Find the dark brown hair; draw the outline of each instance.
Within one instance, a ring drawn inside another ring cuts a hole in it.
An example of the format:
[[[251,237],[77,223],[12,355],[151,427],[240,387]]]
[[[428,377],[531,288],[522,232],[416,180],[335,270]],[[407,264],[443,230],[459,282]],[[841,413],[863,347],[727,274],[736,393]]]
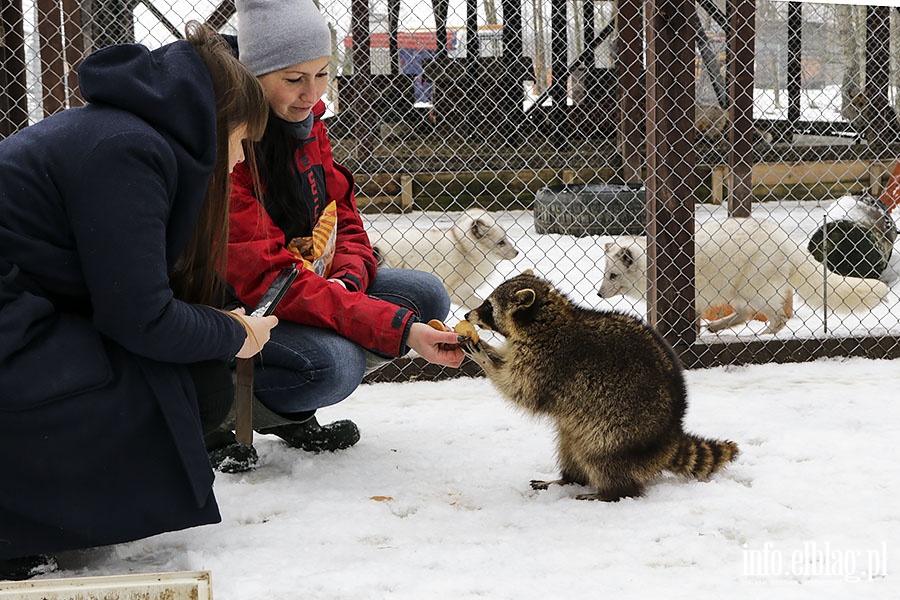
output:
[[[224,299],[230,182],[228,164],[229,134],[242,125],[247,127],[247,140],[256,142],[262,138],[268,118],[269,106],[263,90],[255,76],[234,57],[227,42],[211,28],[192,20],[186,27],[186,38],[204,62],[211,76],[215,97],[217,156],[205,197],[193,235],[172,274],[172,286],[178,298],[190,302],[220,306]],[[252,161],[252,147],[246,157]]]
[[[259,156],[259,174],[265,188],[265,195],[259,197],[268,212],[275,222],[286,234],[286,239],[311,235],[312,227],[311,217],[308,206],[302,199],[299,175],[294,157],[296,142],[291,124],[279,119],[272,111],[264,135],[257,145]]]

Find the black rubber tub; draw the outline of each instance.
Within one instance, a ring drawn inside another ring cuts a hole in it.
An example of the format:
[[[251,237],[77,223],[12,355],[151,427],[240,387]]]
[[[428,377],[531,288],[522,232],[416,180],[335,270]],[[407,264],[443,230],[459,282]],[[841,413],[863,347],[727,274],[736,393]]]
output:
[[[645,233],[646,193],[643,184],[588,183],[547,186],[537,191],[533,207],[535,230],[538,234],[552,233],[576,236],[599,235],[621,235],[626,234],[639,235]]]

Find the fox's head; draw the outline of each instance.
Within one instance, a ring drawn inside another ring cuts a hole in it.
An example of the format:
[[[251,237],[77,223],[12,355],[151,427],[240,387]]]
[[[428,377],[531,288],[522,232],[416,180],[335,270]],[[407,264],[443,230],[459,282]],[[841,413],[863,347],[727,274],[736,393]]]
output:
[[[540,321],[542,310],[551,303],[567,303],[564,297],[548,282],[528,270],[500,284],[479,307],[465,314],[466,320],[484,329],[496,331],[505,337],[514,339],[521,336],[528,327]]]
[[[601,298],[610,298],[620,295],[642,297],[646,296],[646,242],[644,236],[622,237],[605,245],[605,259],[604,278],[597,292]]]

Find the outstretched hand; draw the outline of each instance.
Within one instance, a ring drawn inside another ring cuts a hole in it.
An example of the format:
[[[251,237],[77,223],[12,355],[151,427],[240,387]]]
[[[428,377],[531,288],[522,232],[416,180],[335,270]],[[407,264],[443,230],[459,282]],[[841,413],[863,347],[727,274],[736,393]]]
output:
[[[247,336],[243,345],[236,355],[237,358],[249,358],[258,353],[270,338],[271,330],[278,324],[278,319],[273,315],[262,317],[256,317],[247,315],[242,307],[229,311],[243,323]]]
[[[407,340],[407,345],[428,361],[437,364],[454,368],[458,368],[464,359],[464,354],[460,347],[459,336],[455,332],[439,331],[423,323],[418,322],[412,324]]]

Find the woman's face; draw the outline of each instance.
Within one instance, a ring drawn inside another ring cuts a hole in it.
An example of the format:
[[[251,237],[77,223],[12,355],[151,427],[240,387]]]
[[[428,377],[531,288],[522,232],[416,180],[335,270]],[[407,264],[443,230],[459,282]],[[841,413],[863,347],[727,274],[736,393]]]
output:
[[[242,142],[247,138],[247,124],[242,124],[231,131],[229,135],[228,152],[228,157],[229,173],[231,173],[236,164],[243,161],[245,159]]]
[[[320,58],[290,66],[258,77],[273,111],[279,118],[292,123],[300,122],[308,117],[313,107],[325,93],[328,81],[328,71],[330,64],[330,57]]]

